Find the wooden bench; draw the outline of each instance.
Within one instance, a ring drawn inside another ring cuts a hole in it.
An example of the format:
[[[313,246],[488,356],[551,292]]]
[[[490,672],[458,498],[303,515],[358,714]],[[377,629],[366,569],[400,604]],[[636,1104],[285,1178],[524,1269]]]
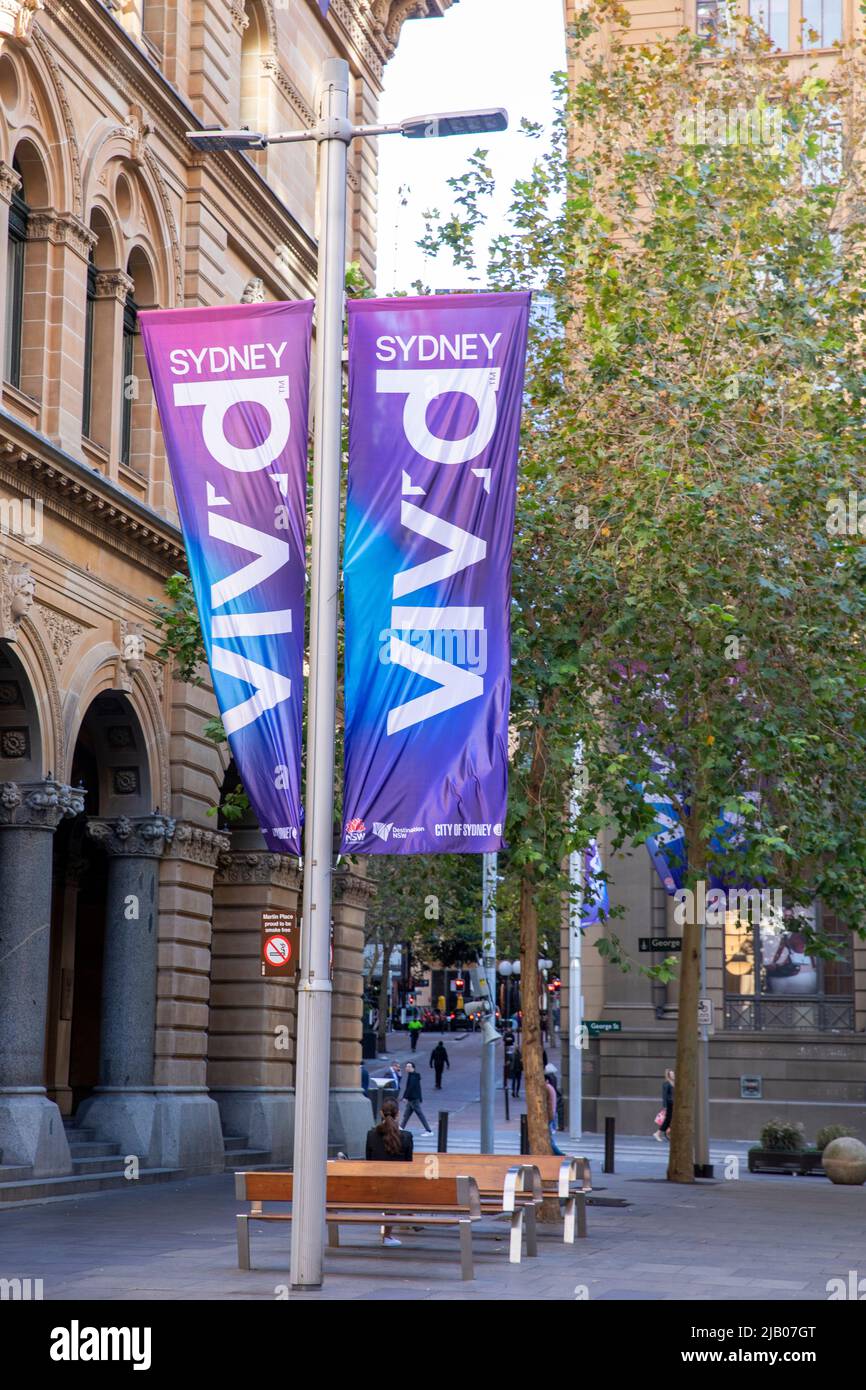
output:
[[[510,1227],[509,1258],[510,1263],[520,1263],[525,1232],[527,1257],[537,1256],[536,1209],[543,1201],[540,1173],[531,1163],[517,1162],[512,1158],[489,1155],[457,1155],[419,1154],[411,1162],[339,1161],[328,1164],[328,1173],[388,1176],[397,1168],[428,1180],[466,1176],[474,1179],[478,1187],[482,1213],[486,1218],[507,1218]]]
[[[564,1222],[563,1237],[564,1243],[574,1243],[576,1230],[578,1238],[587,1237],[586,1195],[591,1189],[591,1170],[588,1158],[551,1155],[524,1155],[523,1160],[537,1167],[541,1177],[544,1198],[558,1198],[563,1210]]]
[[[558,1199],[562,1207],[564,1220],[563,1233],[564,1243],[575,1243],[575,1230],[579,1238],[587,1237],[586,1193],[591,1190],[591,1168],[587,1158],[552,1155],[522,1155],[516,1159],[508,1155],[439,1154],[417,1156],[413,1162],[421,1164],[437,1160],[440,1175],[452,1175],[458,1171],[477,1177],[482,1194],[489,1189],[490,1180],[496,1178],[500,1181],[514,1163],[526,1165],[541,1177],[541,1199]],[[534,1210],[532,1216],[533,1230],[535,1217]]]
[[[472,1225],[482,1219],[481,1197],[474,1179],[462,1175],[431,1180],[415,1172],[412,1164],[365,1165],[389,1169],[384,1176],[366,1172],[362,1175],[332,1172],[334,1167],[347,1168],[345,1163],[329,1165],[326,1188],[326,1219],[329,1247],[339,1247],[339,1227],[345,1225],[458,1228],[462,1276],[464,1280],[474,1279]],[[292,1203],[294,1174],[283,1172],[238,1172],[235,1176],[236,1197],[251,1202],[250,1212],[237,1215],[238,1266],[243,1270],[250,1270],[249,1221],[292,1221],[292,1211],[264,1212],[263,1202]],[[408,1171],[393,1171],[402,1167]]]

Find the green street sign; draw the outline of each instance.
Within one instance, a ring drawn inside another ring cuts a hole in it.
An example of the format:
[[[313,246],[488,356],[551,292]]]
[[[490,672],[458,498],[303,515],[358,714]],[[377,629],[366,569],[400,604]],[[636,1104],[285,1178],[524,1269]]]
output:
[[[622,1031],[622,1021],[604,1020],[602,1021],[585,1021],[585,1026],[590,1037],[597,1037],[604,1034],[619,1033]]]

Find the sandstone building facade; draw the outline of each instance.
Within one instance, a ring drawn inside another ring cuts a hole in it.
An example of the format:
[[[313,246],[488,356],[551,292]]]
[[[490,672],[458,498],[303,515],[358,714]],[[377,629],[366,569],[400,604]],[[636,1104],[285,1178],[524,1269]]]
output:
[[[715,1030],[710,1040],[711,1136],[757,1140],[761,1125],[778,1116],[802,1123],[809,1143],[824,1124],[844,1123],[866,1140],[866,943],[816,904],[814,912],[823,933],[835,938],[842,959],[826,963],[795,952],[798,972],[785,978],[773,965],[789,958],[782,933],[769,921],[743,932],[731,913],[726,924],[706,927],[706,997],[712,1000]],[[658,1106],[664,1069],[676,1063],[677,982],[664,986],[605,961],[593,947],[599,928],[588,929],[583,950],[584,1019],[620,1022],[623,1032],[592,1040],[583,1056],[584,1122],[589,1129],[604,1128],[604,1117],[613,1115],[624,1133],[649,1132]],[[864,20],[855,0],[772,0],[740,0],[772,37],[781,64],[810,66],[830,74],[838,51],[833,45],[862,35]],[[660,963],[667,953],[640,953],[640,938],[682,936],[673,905],[641,845],[613,858],[604,842],[601,853],[610,884],[611,903],[626,910],[614,927],[628,954],[642,963]],[[736,0],[623,0],[631,22],[622,35],[626,42],[645,45],[683,30],[726,36]],[[568,932],[563,929],[562,1010],[564,1036],[570,1014],[567,983]],[[565,20],[570,26],[580,7],[574,0],[565,0]]]
[[[319,66],[330,55],[349,61],[355,120],[373,122],[385,66],[406,20],[441,17],[453,0],[332,0],[326,19],[314,0],[0,0],[0,332],[3,364],[0,451],[0,1199],[108,1184],[118,1172],[217,1171],[229,1160],[291,1159],[295,1005],[291,982],[260,977],[261,912],[299,904],[297,862],[267,853],[254,827],[225,832],[213,816],[227,773],[226,757],[202,732],[215,707],[208,687],[181,684],[162,660],[152,604],[183,559],[182,541],[136,318],[142,309],[314,296],[316,259],[315,145],[288,145],[247,156],[195,154],[183,133],[206,124],[288,130],[314,124]],[[362,931],[368,888],[361,875],[341,874],[334,909],[332,1139],[354,1150],[370,1112],[360,1092]],[[376,149],[368,140],[350,148],[350,233],[346,253],[373,279],[375,258]]]

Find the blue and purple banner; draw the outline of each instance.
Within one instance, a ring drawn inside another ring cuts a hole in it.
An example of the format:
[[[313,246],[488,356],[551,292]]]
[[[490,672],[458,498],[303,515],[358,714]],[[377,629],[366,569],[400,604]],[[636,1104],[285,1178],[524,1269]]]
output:
[[[346,710],[343,852],[366,854],[477,853],[502,849],[506,808],[510,685],[510,588],[517,466],[530,295],[518,293],[350,301],[349,307],[349,476],[345,548]]]
[[[233,758],[270,850],[300,854],[302,820],[300,782],[303,679],[305,560],[305,508],[312,303],[300,301],[141,313],[144,344],[157,402],[213,684]]]
[[[584,852],[583,875],[583,888],[580,926],[584,929],[598,924],[610,914],[610,903],[608,886],[597,842],[594,838]]]

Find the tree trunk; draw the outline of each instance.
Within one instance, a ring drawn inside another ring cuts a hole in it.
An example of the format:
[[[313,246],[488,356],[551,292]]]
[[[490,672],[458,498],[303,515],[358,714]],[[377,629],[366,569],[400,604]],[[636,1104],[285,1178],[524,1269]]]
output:
[[[520,898],[521,986],[523,1024],[523,1061],[529,1148],[531,1154],[550,1154],[551,1150],[547,1113],[547,1093],[544,1079],[537,982],[538,937],[534,879],[526,873],[521,881]]]
[[[381,975],[379,991],[377,1037],[377,1052],[384,1054],[387,1050],[387,1027],[389,996],[388,985],[390,952],[383,942],[380,949],[382,954]]]
[[[700,961],[702,933],[705,929],[703,922],[688,922],[684,923],[679,992],[674,1108],[667,1176],[671,1182],[694,1183],[694,1172],[697,1064],[698,1054],[698,1008],[700,985]],[[693,806],[686,827],[688,869],[687,883],[691,886],[694,902],[697,910],[697,883],[704,880],[703,845],[699,839],[698,807]]]

